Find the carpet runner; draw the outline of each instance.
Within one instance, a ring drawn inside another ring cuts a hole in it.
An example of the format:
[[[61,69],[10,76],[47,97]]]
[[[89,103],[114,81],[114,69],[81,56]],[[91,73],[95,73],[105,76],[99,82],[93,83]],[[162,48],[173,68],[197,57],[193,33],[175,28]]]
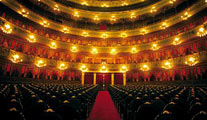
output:
[[[118,112],[110,96],[108,91],[99,91],[98,95],[97,96],[93,107],[88,120],[121,120]]]

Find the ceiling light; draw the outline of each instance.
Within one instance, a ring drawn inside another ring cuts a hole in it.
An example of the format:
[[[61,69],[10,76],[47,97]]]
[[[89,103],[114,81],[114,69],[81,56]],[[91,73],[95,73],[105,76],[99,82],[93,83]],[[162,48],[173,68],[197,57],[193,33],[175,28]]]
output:
[[[131,13],[130,18],[132,19],[136,18],[135,13]]]
[[[102,66],[100,71],[103,72],[107,72],[107,69],[105,65]]]
[[[185,64],[190,65],[188,66],[193,66],[197,64],[199,62],[196,57],[192,56],[190,56],[190,58],[189,56],[185,62]]]
[[[104,5],[101,5],[101,7],[108,7],[110,6],[106,4],[102,4]]]
[[[198,36],[201,37],[206,36],[207,34],[207,30],[203,27],[199,28],[199,31],[197,33]]]
[[[143,64],[141,68],[140,69],[140,70],[145,71],[146,71],[150,70],[149,66],[147,64]]]
[[[171,62],[167,61],[163,63],[165,64],[162,65],[162,68],[167,69],[171,69],[173,66]]]
[[[57,11],[61,11],[60,10],[58,6],[59,5],[55,5],[53,9],[53,10]]]
[[[79,18],[80,17],[78,11],[75,11],[73,15],[75,17]]]
[[[94,47],[91,51],[92,54],[98,54],[98,50],[95,48]]]
[[[182,43],[181,42],[179,38],[175,38],[173,42],[173,45],[177,45]]]
[[[82,31],[82,36],[87,37],[89,36],[87,32],[85,30],[83,33]]]
[[[138,52],[136,48],[134,46],[131,50],[131,54],[132,52],[133,54]]]
[[[99,17],[97,16],[95,16],[94,19],[95,21],[99,21]]]
[[[116,50],[117,49],[113,48],[110,53],[113,55],[115,55],[116,54]]]
[[[44,26],[44,27],[48,27],[49,25],[49,23],[48,22],[44,20],[44,22],[43,20],[40,24]]]
[[[30,12],[28,12],[24,9],[23,9],[20,11],[19,12],[23,17],[27,17],[29,13]]]
[[[121,67],[120,71],[123,72],[127,72],[128,70],[126,66],[125,65]]]
[[[104,33],[101,35],[101,39],[102,38],[106,39],[108,36],[106,33]]]
[[[68,66],[64,63],[59,63],[61,64],[57,67],[61,70],[64,70],[68,68]]]
[[[155,7],[152,7],[150,12],[153,13],[155,13],[157,10],[156,11]]]
[[[153,44],[151,49],[155,51],[156,50],[160,49],[159,48],[158,44],[155,43]]]
[[[111,21],[115,22],[116,20],[115,16],[112,16],[111,19]]]
[[[125,33],[122,33],[121,36],[123,38],[125,38],[129,36]]]
[[[50,48],[55,49],[57,48],[57,46],[55,42],[51,42],[50,47]]]
[[[84,1],[80,4],[87,6],[88,6],[88,5],[87,1]]]
[[[12,31],[12,29],[10,25],[11,24],[5,23],[4,26],[1,27],[2,31],[7,34],[10,34]]]
[[[70,32],[68,28],[64,27],[66,28],[63,28],[62,32],[66,34]]]
[[[34,43],[32,42],[36,42],[36,37],[35,39],[34,35],[30,35],[28,39],[27,38],[28,41]]]
[[[10,60],[14,63],[18,63],[23,61],[18,54],[13,54]]]
[[[76,46],[72,46],[71,48],[71,52],[78,52],[78,50]]]
[[[184,20],[187,20],[191,15],[187,12],[185,12],[184,15],[183,15],[180,17]]]
[[[42,60],[38,60],[36,63],[37,68],[38,67],[42,67],[46,66],[46,63]]]
[[[84,65],[82,65],[80,69],[83,73],[84,72],[88,71],[88,68]]]
[[[161,29],[166,29],[167,28],[167,24],[165,22],[161,24],[163,25],[160,26]]]

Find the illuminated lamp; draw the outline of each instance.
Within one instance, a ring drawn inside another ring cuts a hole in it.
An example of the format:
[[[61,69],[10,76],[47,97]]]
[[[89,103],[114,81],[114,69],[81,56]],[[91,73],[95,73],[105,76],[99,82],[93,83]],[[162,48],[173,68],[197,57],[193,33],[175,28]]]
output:
[[[62,64],[59,64],[58,68],[61,70],[64,70],[68,68],[68,66],[64,63],[60,63]]]
[[[55,11],[60,11],[59,7],[57,6],[59,5],[55,5],[53,9]]]
[[[63,28],[62,32],[66,34],[70,32],[68,28],[64,27],[66,28]]]
[[[136,48],[134,46],[131,50],[131,54],[132,52],[133,54],[138,52]]]
[[[51,42],[50,47],[50,48],[55,49],[57,48],[57,46],[55,42]]]
[[[143,29],[140,31],[142,35],[148,34],[147,33],[146,29]]]
[[[175,0],[170,0],[169,3],[171,4],[173,4],[177,1]]]
[[[101,38],[105,39],[109,36],[105,33],[103,33],[101,36]]]
[[[115,55],[116,54],[116,50],[117,49],[113,48],[110,53],[113,55]]]
[[[94,19],[94,21],[99,21],[100,20],[98,16],[95,16]]]
[[[145,71],[146,71],[150,70],[149,66],[147,64],[143,64],[141,68],[140,69],[140,70]]]
[[[80,17],[78,11],[75,11],[73,15],[75,17],[79,18]]]
[[[24,9],[23,9],[20,11],[19,12],[23,17],[27,17],[29,13],[29,12]]]
[[[36,37],[35,39],[34,35],[30,35],[28,39],[27,40],[32,43],[35,42],[36,42]]]
[[[161,24],[163,25],[160,26],[161,29],[166,29],[167,28],[167,24],[165,22]]]
[[[115,16],[112,16],[111,19],[111,21],[115,22],[116,20]]]
[[[185,62],[185,64],[190,65],[188,66],[193,66],[197,64],[199,62],[196,57],[192,56],[190,56],[190,58],[189,56]]]
[[[170,69],[174,66],[173,65],[171,62],[167,61],[163,63],[165,64],[162,65],[162,68],[166,69]]]
[[[154,51],[159,49],[158,45],[155,43],[153,44],[151,49],[154,50]]]
[[[92,54],[98,54],[98,50],[95,48],[94,47],[91,51]]]
[[[49,23],[48,22],[44,20],[44,21],[39,24],[43,25],[44,27],[48,27],[49,25]]]
[[[88,3],[85,1],[84,1],[80,4],[87,6],[88,6]]]
[[[78,50],[76,46],[72,46],[71,48],[71,52],[78,52]]]
[[[46,63],[42,60],[38,60],[36,63],[37,68],[38,67],[42,67],[46,66]]]
[[[107,69],[105,65],[104,64],[101,68],[100,72],[107,72]]]
[[[199,28],[199,31],[197,33],[198,36],[201,37],[206,36],[207,32],[205,28],[203,27]]]
[[[127,2],[124,2],[120,5],[125,6],[129,5],[128,4]]]
[[[120,70],[120,72],[127,72],[128,70],[126,66],[122,66]]]
[[[87,37],[89,36],[87,32],[85,30],[83,33],[82,31],[82,36]]]
[[[18,54],[13,54],[15,55],[12,55],[10,60],[14,63],[18,63],[23,61]]]
[[[184,15],[183,15],[180,17],[184,20],[187,20],[191,15],[187,12],[185,12]]]
[[[135,13],[131,13],[130,18],[132,19],[136,18]]]
[[[177,45],[181,44],[181,42],[179,38],[175,38],[173,42],[173,45]]]
[[[150,12],[153,13],[155,13],[157,10],[156,11],[155,7],[152,7]]]
[[[11,24],[5,23],[4,26],[1,27],[2,31],[7,34],[10,34],[12,31],[12,29],[10,25]]]
[[[83,73],[84,72],[88,71],[88,68],[84,65],[82,65],[80,69]]]
[[[122,33],[121,36],[123,38],[125,38],[129,36],[125,33]]]
[[[110,6],[104,3],[104,4],[100,6],[102,7],[108,7]]]

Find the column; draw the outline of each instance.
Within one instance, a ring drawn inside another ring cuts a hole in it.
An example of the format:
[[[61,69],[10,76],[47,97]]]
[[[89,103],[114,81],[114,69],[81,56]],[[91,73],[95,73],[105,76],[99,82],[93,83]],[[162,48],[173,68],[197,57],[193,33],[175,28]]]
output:
[[[126,73],[123,73],[123,86],[126,86]]]
[[[84,85],[84,77],[85,73],[83,72],[82,71],[81,80],[81,85]]]
[[[111,85],[114,85],[114,73],[111,73]]]
[[[96,85],[96,73],[93,73],[93,79],[94,77],[93,81],[93,84]]]

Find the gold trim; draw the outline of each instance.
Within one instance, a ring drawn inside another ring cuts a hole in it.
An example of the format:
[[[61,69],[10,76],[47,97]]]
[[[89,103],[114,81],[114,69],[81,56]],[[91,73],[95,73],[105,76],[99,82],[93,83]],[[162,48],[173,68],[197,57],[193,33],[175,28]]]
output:
[[[113,31],[107,32],[87,30],[80,29],[76,28],[72,28],[68,27],[69,30],[70,28],[70,34],[82,36],[83,31],[87,31],[88,35],[88,37],[94,37],[101,38],[101,35],[104,33],[108,35],[108,38],[120,38],[122,33],[125,32],[128,36],[128,37],[132,36],[141,35],[144,33],[140,32],[144,29],[148,31],[148,33],[160,30],[160,25],[163,23],[161,22],[156,24],[155,24],[142,28],[130,30],[118,31]],[[191,7],[190,8],[186,8],[190,14],[191,13],[192,16],[198,12],[202,10],[207,7],[207,4],[204,4],[202,0]],[[166,19],[165,22],[167,25],[169,27],[182,21],[183,21],[181,17],[179,17],[185,13],[185,10],[178,14],[173,17]],[[28,11],[31,13],[26,17],[29,19],[39,24],[46,19],[31,11]],[[14,11],[18,11],[22,6],[18,4],[13,0],[5,0],[1,2],[3,3],[14,10]],[[61,30],[67,26],[65,25],[60,24],[50,21],[52,20],[47,20],[50,24],[48,27],[49,28],[60,31],[63,31]]]
[[[93,20],[94,18],[94,16],[99,16],[99,19],[102,20],[107,20],[111,21],[110,20],[109,16],[113,16],[112,15],[116,17],[116,19],[130,18],[128,19],[130,19],[132,11],[136,16],[141,15],[151,13],[151,8],[154,7],[158,10],[159,9],[167,5],[169,5],[169,1],[167,0],[162,0],[152,5],[142,8],[134,10],[130,10],[117,12],[97,12],[84,10],[72,8],[72,7],[65,6],[61,4],[55,2],[51,0],[42,0],[40,1],[47,5],[51,8],[54,8],[55,5],[58,5],[60,10],[61,11],[65,13],[73,15],[75,11],[78,11],[80,16],[80,17],[89,18]],[[102,3],[101,5],[103,5]]]
[[[184,42],[190,38],[197,37],[197,34],[192,34],[192,32],[197,31],[199,30],[201,26],[205,25],[207,23],[205,23],[192,29],[187,32],[181,33],[175,36],[172,36],[166,39],[157,41],[155,42],[160,46],[160,50],[162,47],[169,46],[167,45],[173,46],[172,43],[173,42],[175,37],[181,38],[183,43]],[[146,50],[150,50],[152,46],[153,42],[148,42],[150,43],[145,43],[137,45],[131,46],[132,45],[126,46],[118,46],[115,48],[117,54],[120,53],[131,53],[132,48],[134,48],[134,47],[139,50],[139,52]],[[13,24],[10,24],[12,28],[16,28],[14,29],[12,34],[19,36],[26,39],[28,38],[26,37],[34,33],[31,33],[31,32]],[[46,38],[37,34],[35,34],[36,38],[36,43],[44,44],[45,45],[49,47],[52,41],[53,43],[54,41],[54,40]],[[65,49],[69,51],[71,51],[71,49],[74,45],[75,44],[69,43],[68,43],[60,41],[55,41],[57,48]],[[78,50],[78,52],[85,52],[89,53],[91,52],[91,48],[95,47],[93,46],[79,45],[75,45]],[[96,48],[99,54],[104,53],[109,53],[110,55],[111,50],[115,47],[113,47],[96,46]],[[2,18],[0,17],[2,20],[7,21]]]
[[[86,1],[87,2],[87,6],[100,7],[102,7],[103,4],[105,4],[109,6],[110,7],[121,7],[125,1],[126,3],[127,1],[128,6],[129,5],[140,3],[146,1],[144,0],[125,0],[121,2],[119,1],[121,0],[116,1],[118,0],[114,1],[116,0],[112,1],[107,1],[93,0],[67,0],[81,5],[84,4],[82,3]]]

